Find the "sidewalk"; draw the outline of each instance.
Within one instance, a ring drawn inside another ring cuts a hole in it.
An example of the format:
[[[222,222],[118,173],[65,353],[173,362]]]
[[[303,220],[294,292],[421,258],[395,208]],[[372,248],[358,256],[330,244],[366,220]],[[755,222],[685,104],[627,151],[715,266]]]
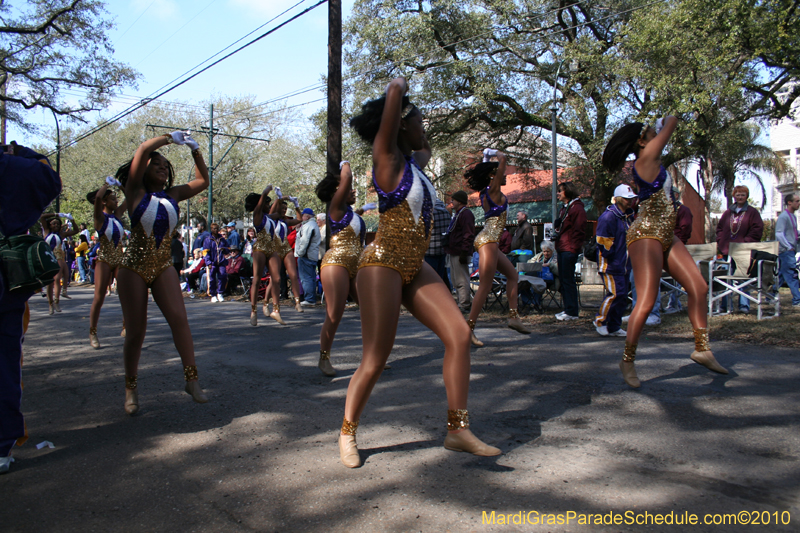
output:
[[[25,352],[23,407],[31,440],[15,450],[11,473],[0,477],[2,531],[666,531],[739,531],[724,525],[579,525],[574,517],[568,525],[501,525],[499,515],[538,513],[656,513],[677,515],[755,511],[768,513],[773,524],[757,531],[798,531],[800,527],[800,357],[798,350],[712,342],[717,359],[732,372],[727,376],[716,375],[689,361],[692,341],[655,341],[642,337],[636,365],[643,387],[632,391],[623,382],[617,366],[624,338],[601,338],[584,326],[565,325],[545,335],[522,336],[498,323],[479,322],[476,333],[487,346],[472,351],[471,421],[475,434],[504,451],[500,457],[480,458],[444,450],[446,399],[441,374],[443,348],[439,340],[406,313],[401,316],[395,349],[361,420],[357,438],[366,464],[354,471],[340,465],[336,441],[349,380],[361,357],[359,311],[347,310],[330,357],[340,376],[326,379],[316,367],[323,308],[283,309],[284,327],[259,314],[259,327],[250,327],[248,303],[185,300],[194,337],[200,380],[211,401],[201,406],[184,393],[182,369],[167,326],[154,303],[150,301],[150,323],[139,370],[140,416],[124,415],[121,314],[116,296],[107,297],[98,329],[102,350],[88,346],[88,315],[92,289],[74,287],[60,314],[48,317],[46,299],[34,295]],[[790,524],[775,526],[775,518],[786,510],[792,515]],[[35,449],[45,439],[56,448]]]

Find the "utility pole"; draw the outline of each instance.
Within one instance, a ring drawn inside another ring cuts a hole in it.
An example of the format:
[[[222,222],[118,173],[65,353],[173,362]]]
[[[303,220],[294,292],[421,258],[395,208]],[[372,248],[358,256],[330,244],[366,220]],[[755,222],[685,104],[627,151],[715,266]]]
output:
[[[328,96],[327,119],[328,130],[327,141],[327,172],[337,176],[339,172],[339,164],[342,159],[342,113],[341,90],[342,83],[341,62],[342,40],[342,23],[341,0],[328,0],[329,12],[328,69]]]
[[[58,117],[54,110],[50,109],[53,113],[56,125],[57,134],[56,161],[56,173],[60,176],[60,152],[61,148],[60,137],[60,130],[59,126]],[[56,212],[60,212],[60,192],[56,199],[56,203],[55,208]],[[3,132],[3,142],[4,144],[5,133],[5,129]]]
[[[210,106],[209,127],[208,137],[209,139],[209,152],[208,156],[209,160],[208,165],[209,177],[208,200],[208,209],[207,228],[209,228],[212,222],[213,212],[213,206],[212,202],[213,196],[213,145],[214,147],[213,139],[214,135],[213,120],[213,102]]]

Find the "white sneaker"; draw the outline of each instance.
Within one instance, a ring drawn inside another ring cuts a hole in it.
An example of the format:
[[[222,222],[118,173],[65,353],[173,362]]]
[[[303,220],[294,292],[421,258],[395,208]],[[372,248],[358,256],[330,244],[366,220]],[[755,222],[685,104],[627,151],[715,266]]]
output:
[[[652,315],[649,315],[647,319],[645,325],[650,326],[656,326],[660,325],[661,321],[660,318]]]
[[[577,316],[572,316],[565,313],[564,314],[560,316],[556,316],[557,320],[564,321],[577,320],[580,318]]]
[[[13,457],[9,456],[5,457],[0,457],[0,474],[3,474],[8,472],[10,467],[10,464],[14,461]]]
[[[217,299],[216,300],[216,295],[212,295],[210,301],[210,302],[215,303],[216,303]]]
[[[556,319],[561,320],[562,320],[562,317],[566,315],[566,312],[563,311],[558,313],[555,316]]]
[[[624,329],[620,329],[613,332],[609,332],[607,336],[618,337],[627,337],[627,333]]]
[[[627,316],[623,316],[621,320],[623,324],[624,323],[627,323],[629,321],[630,317],[630,315],[625,315]]]
[[[608,326],[597,326],[596,329],[597,333],[602,336],[608,336],[609,334],[607,327]]]
[[[672,314],[680,312],[681,310],[677,308],[673,307],[668,307],[663,311],[665,315],[666,314]]]
[[[316,304],[305,301],[301,301],[300,305],[302,306],[300,307],[315,307],[315,305]]]
[[[223,302],[225,301],[222,295],[220,294],[218,294],[217,297],[217,301],[219,302]]]

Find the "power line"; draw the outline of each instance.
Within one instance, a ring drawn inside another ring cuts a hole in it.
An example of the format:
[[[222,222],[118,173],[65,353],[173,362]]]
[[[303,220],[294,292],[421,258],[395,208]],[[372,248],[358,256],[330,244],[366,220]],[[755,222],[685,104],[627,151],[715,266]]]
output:
[[[115,117],[79,136],[62,147],[62,149],[67,148],[86,138],[129,115],[144,106],[186,83],[195,77],[267,36],[311,11],[317,7],[327,2],[327,0],[319,0],[317,3],[297,14],[280,24],[212,63],[153,97],[144,99],[124,112],[118,113]],[[47,155],[51,155],[55,152],[53,152]]]
[[[119,42],[124,35],[134,26],[157,0],[153,0],[131,24],[120,36],[116,38],[115,44]]]

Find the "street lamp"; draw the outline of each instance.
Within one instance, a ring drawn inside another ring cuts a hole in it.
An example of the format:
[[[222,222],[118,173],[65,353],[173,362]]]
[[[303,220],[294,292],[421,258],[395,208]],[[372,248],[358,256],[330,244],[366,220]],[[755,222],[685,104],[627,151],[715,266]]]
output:
[[[556,123],[558,110],[556,93],[559,74],[562,67],[566,59],[562,59],[558,66],[554,80],[553,97],[553,104],[551,108],[552,116],[552,126],[551,124],[552,138],[551,144],[552,150],[552,221],[554,225],[557,215],[557,140],[556,131],[557,127]]]
[[[57,133],[56,160],[56,173],[60,176],[60,151],[61,147],[60,138],[60,131],[58,117],[54,110],[51,107],[51,113],[52,111],[55,120]],[[60,192],[56,199],[56,204],[55,209],[57,213],[60,212]]]

